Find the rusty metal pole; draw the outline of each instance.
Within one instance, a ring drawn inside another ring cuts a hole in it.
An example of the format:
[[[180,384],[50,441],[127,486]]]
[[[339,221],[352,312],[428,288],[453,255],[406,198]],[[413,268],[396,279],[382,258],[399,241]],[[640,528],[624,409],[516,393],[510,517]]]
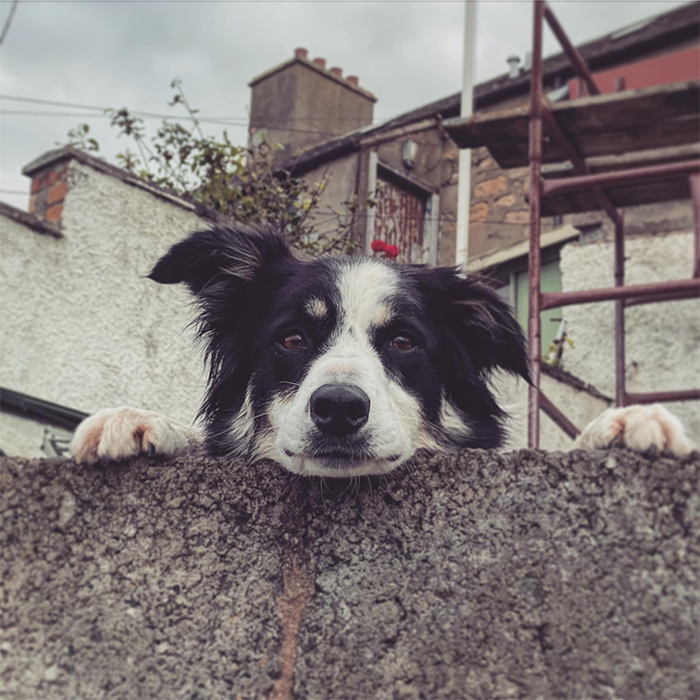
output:
[[[595,82],[586,63],[572,43],[550,7],[545,2],[543,10],[543,16],[549,25],[570,61],[581,82],[582,87],[585,86],[589,95],[594,96],[599,95],[600,91]]]
[[[625,369],[625,299],[617,299],[615,303],[615,405],[620,408],[626,404]],[[614,267],[615,287],[624,287],[624,212],[618,211],[618,219],[615,223]]]
[[[541,178],[543,137],[542,128],[543,96],[542,73],[542,39],[545,4],[544,0],[534,0],[534,11],[529,132],[530,185],[529,189],[530,211],[529,252],[528,266],[529,296],[528,332],[529,346],[529,353],[532,375],[532,383],[529,388],[528,417],[528,444],[530,448],[539,448],[540,405],[541,320],[540,316],[541,286],[541,201],[542,189]]]
[[[689,182],[693,208],[694,232],[694,268],[693,277],[697,278],[700,277],[700,174],[695,173],[689,176]]]

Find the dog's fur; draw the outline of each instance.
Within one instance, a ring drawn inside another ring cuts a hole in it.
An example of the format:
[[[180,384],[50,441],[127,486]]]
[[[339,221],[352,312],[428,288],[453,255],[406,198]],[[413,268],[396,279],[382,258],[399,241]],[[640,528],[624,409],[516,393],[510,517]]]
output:
[[[454,269],[403,265],[372,258],[326,258],[304,263],[293,256],[282,236],[273,231],[238,227],[199,231],[176,245],[158,262],[149,277],[159,284],[186,283],[198,304],[198,331],[206,347],[210,375],[207,395],[202,410],[206,447],[211,454],[236,456],[251,461],[269,457],[293,472],[310,475],[345,476],[389,472],[421,449],[436,451],[468,447],[495,448],[503,444],[505,416],[488,386],[493,372],[499,369],[530,380],[525,340],[509,306],[494,290]],[[159,415],[124,408],[91,416],[77,431],[73,445],[77,460],[116,459],[142,451],[176,454],[196,442],[194,434]],[[642,440],[645,449],[654,445],[679,452],[689,450],[681,428],[656,410],[664,427],[657,430],[662,440]],[[595,432],[583,434],[589,447],[624,441],[624,419],[619,411]]]

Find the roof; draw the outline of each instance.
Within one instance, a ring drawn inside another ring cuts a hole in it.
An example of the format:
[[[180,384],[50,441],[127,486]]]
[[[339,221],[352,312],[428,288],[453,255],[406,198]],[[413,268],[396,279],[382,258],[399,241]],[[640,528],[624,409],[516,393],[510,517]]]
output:
[[[467,264],[467,271],[472,272],[480,271],[527,256],[529,249],[529,238],[508,247],[488,252],[476,258],[471,258]],[[580,229],[570,224],[566,224],[551,231],[543,233],[541,237],[541,249],[567,242],[580,236]]]
[[[599,38],[576,47],[591,70],[595,72],[632,61],[647,54],[652,50],[659,50],[682,42],[700,39],[700,4],[692,2],[671,11],[613,31]],[[446,118],[459,116],[461,108],[461,93],[456,93],[405,113],[385,122],[358,130],[329,140],[305,150],[294,158],[290,158],[283,166],[295,172],[303,172],[358,148],[362,138],[372,134],[378,134],[430,118]],[[474,86],[474,109],[479,110],[508,99],[529,94],[530,71],[526,70],[514,79],[506,73]],[[547,58],[543,61],[543,78],[546,89],[554,87],[555,83],[564,83],[576,75],[566,55],[562,52]]]
[[[296,56],[260,74],[248,83],[248,87],[253,87],[264,80],[281,71],[293,65],[298,64],[310,69],[327,78],[336,82],[368,99],[373,102],[377,101],[376,96],[369,91],[341,77],[334,74],[329,70],[322,68],[311,61],[307,59]]]
[[[68,160],[74,160],[87,165],[98,171],[119,179],[128,184],[147,191],[156,196],[189,210],[195,211],[196,207],[194,203],[190,202],[171,190],[154,184],[126,170],[110,164],[104,160],[72,146],[65,146],[45,153],[33,160],[22,169],[22,174],[32,178],[36,173],[45,169],[49,166]]]
[[[63,238],[63,235],[57,226],[32,214],[0,201],[0,216],[4,216],[28,227],[40,233],[49,235],[58,238]]]

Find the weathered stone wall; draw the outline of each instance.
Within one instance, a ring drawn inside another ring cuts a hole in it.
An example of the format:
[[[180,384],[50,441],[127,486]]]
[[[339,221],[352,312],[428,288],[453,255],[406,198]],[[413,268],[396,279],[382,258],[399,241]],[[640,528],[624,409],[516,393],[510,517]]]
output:
[[[58,460],[0,462],[0,696],[5,700],[176,698],[366,699],[441,698],[697,698],[700,627],[698,604],[698,454],[684,460],[644,458],[624,451],[559,453],[467,451],[454,458],[416,459],[411,466],[383,479],[343,482],[303,480],[267,463],[247,468],[223,460],[187,458],[163,464],[144,461],[93,469]]]

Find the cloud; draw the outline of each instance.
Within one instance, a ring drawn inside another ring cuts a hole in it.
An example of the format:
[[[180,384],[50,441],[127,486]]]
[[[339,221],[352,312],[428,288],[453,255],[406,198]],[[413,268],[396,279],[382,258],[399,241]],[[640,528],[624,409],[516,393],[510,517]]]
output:
[[[190,102],[201,109],[201,115],[234,117],[246,121],[250,95],[247,84],[252,77],[291,57],[294,47],[307,46],[312,57],[325,56],[329,66],[341,66],[347,74],[359,75],[361,84],[380,98],[374,114],[384,119],[456,92],[461,86],[463,5],[459,2],[68,2],[20,3],[1,51],[0,92],[6,94],[168,113],[172,77],[181,77]],[[506,71],[505,57],[512,53],[522,55],[530,48],[531,2],[481,0],[478,10],[477,81]],[[65,139],[68,130],[86,118],[0,115],[0,188],[29,191],[27,180],[20,175],[21,166]],[[553,2],[555,10],[576,44],[684,3],[678,2]],[[89,120],[108,157],[124,147],[103,116]],[[63,108],[44,107],[1,100],[2,110],[69,111]],[[1,199],[25,207],[29,197],[0,194]],[[245,126],[229,128],[232,138],[245,142]],[[546,37],[545,53],[556,50],[553,38]],[[1,3],[0,23],[6,18],[10,3]],[[218,133],[222,127],[205,127],[210,133]]]

